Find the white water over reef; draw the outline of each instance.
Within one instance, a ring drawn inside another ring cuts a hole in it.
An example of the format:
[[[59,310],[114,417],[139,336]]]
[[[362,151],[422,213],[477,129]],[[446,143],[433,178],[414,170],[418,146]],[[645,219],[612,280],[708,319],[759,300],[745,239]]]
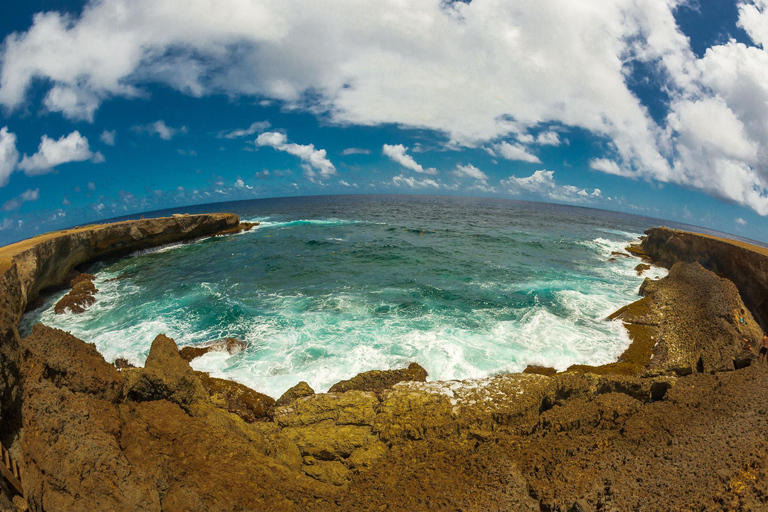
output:
[[[83,314],[54,315],[53,305],[65,292],[49,298],[43,307],[25,316],[22,332],[37,321],[69,331],[96,346],[109,362],[120,356],[142,366],[154,337],[163,332],[183,347],[232,336],[246,341],[247,349],[238,354],[210,353],[193,361],[193,368],[234,380],[275,397],[303,379],[319,392],[362,371],[403,367],[414,360],[426,368],[432,380],[480,378],[537,364],[563,369],[573,364],[604,364],[615,360],[630,343],[622,324],[604,320],[611,312],[636,299],[643,278],[664,276],[667,271],[654,267],[639,277],[634,269],[640,260],[621,256],[609,263],[612,251],[620,252],[640,234],[644,225],[622,218],[620,223],[587,211],[546,205],[539,210],[496,209],[440,204],[445,211],[435,213],[434,206],[353,204],[345,213],[310,210],[255,215],[248,219],[261,221],[260,226],[236,236],[213,237],[188,244],[175,244],[137,253],[128,258],[96,267],[97,302]]]

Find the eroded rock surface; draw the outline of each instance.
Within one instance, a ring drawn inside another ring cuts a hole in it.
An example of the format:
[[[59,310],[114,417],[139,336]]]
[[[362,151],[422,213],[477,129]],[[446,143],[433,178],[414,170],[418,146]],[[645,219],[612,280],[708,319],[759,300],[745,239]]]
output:
[[[351,379],[339,382],[335,384],[330,388],[329,392],[334,393],[354,390],[365,391],[380,392],[391,387],[400,382],[412,381],[425,382],[428,375],[425,369],[415,362],[409,365],[406,369],[394,370],[386,370],[382,371],[376,370],[361,373]]]
[[[179,352],[182,358],[190,362],[194,359],[210,352],[226,352],[231,355],[235,355],[245,349],[246,346],[244,341],[234,338],[226,338],[201,346],[191,346],[183,347]]]
[[[768,506],[768,394],[768,368],[737,362],[746,354],[736,339],[754,339],[753,318],[740,316],[741,303],[733,285],[696,265],[674,265],[668,278],[643,284],[644,298],[615,315],[648,337],[613,366],[576,368],[558,374],[511,374],[466,381],[426,382],[416,370],[416,378],[391,382],[392,372],[366,372],[344,383],[362,389],[316,394],[306,384],[290,389],[277,403],[254,390],[193,371],[170,338],[157,336],[144,368],[117,369],[103,360],[94,347],[64,332],[39,325],[21,343],[15,362],[23,365],[24,386],[5,386],[5,390],[23,389],[23,430],[18,450],[31,510],[284,510],[289,511],[365,510],[765,510]],[[25,307],[7,300],[0,313],[11,318]]]

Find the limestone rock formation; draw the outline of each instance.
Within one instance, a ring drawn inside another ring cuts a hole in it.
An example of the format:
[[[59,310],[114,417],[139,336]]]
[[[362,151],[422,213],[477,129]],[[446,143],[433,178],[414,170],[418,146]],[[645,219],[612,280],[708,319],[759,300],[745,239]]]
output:
[[[387,370],[383,371],[375,370],[361,373],[351,379],[335,383],[328,392],[335,393],[353,390],[364,391],[380,392],[391,387],[400,382],[412,381],[425,382],[428,374],[424,368],[414,362],[409,365],[408,368],[399,370]]]
[[[642,242],[642,250],[652,257],[656,264],[669,268],[678,262],[698,262],[707,269],[730,280],[736,285],[747,308],[755,318],[763,330],[768,331],[768,249],[734,240],[722,239],[707,235],[686,232],[659,227],[646,231],[647,236]]]
[[[276,402],[276,406],[280,406],[287,405],[296,400],[303,397],[311,396],[315,394],[314,390],[304,381],[303,380],[285,392]]]
[[[144,369],[125,373],[127,381],[126,392],[133,401],[169,400],[182,406],[188,405],[207,396],[206,392],[199,378],[186,360],[182,359],[174,341],[166,336],[161,334],[156,337],[151,346]]]
[[[60,299],[57,303],[54,308],[56,314],[62,314],[68,311],[75,313],[80,313],[84,312],[86,308],[95,302],[95,295],[98,291],[93,282],[95,276],[88,274],[80,274],[71,280],[70,284],[71,288],[70,292]]]
[[[179,352],[182,358],[190,362],[194,359],[210,352],[227,352],[231,355],[235,355],[245,349],[246,346],[244,341],[234,338],[226,338],[201,346],[193,346],[183,347]]]

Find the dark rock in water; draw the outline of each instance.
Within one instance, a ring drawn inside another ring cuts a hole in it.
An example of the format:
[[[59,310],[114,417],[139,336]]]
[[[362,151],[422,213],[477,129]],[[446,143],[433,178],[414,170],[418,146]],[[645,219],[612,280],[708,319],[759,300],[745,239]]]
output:
[[[300,398],[313,395],[315,394],[314,390],[309,386],[308,382],[302,381],[297,384],[286,391],[276,402],[275,406],[281,406],[286,405]]]
[[[60,299],[57,303],[54,308],[56,314],[63,314],[68,310],[74,313],[80,313],[84,312],[86,308],[95,302],[95,295],[98,291],[92,281],[93,276],[89,274],[82,274],[72,280],[73,286],[69,293]]]
[[[239,225],[223,231],[217,234],[223,235],[241,233],[239,232],[247,231],[254,227],[259,225],[259,222],[241,222]]]
[[[74,277],[70,281],[70,287],[74,288],[77,284],[84,281],[88,281],[92,282],[95,280],[95,276],[91,274],[85,273],[81,273]]]
[[[225,338],[201,347],[183,347],[179,352],[180,356],[184,359],[190,362],[194,359],[212,351],[227,352],[231,355],[234,355],[240,352],[246,348],[245,342],[235,338]]]
[[[643,273],[651,268],[650,264],[643,263],[639,264],[635,267],[638,276],[641,276]]]
[[[200,380],[187,361],[180,357],[177,346],[173,340],[162,334],[157,336],[153,342],[143,370],[127,374],[126,378],[131,380],[127,381],[128,394],[134,401],[155,400],[166,399],[183,406],[208,396]]]
[[[610,256],[616,258],[614,257],[618,257],[631,258],[631,255],[629,254],[617,251],[612,251]]]
[[[414,362],[410,364],[407,369],[382,371],[376,370],[361,373],[351,379],[339,382],[333,385],[328,392],[332,393],[340,393],[353,390],[364,391],[379,392],[389,388],[400,382],[410,381],[425,382],[428,374],[424,368]]]
[[[275,400],[268,396],[257,392],[237,382],[211,377],[203,372],[195,372],[200,380],[211,402],[216,406],[226,410],[239,416],[248,423],[267,417],[269,411],[275,404]]]
[[[553,368],[536,365],[529,365],[524,369],[523,373],[530,374],[534,374],[547,376],[551,376],[557,374],[557,370]]]
[[[114,362],[114,366],[119,370],[127,368],[135,368],[135,366],[126,359],[124,358],[116,358]]]

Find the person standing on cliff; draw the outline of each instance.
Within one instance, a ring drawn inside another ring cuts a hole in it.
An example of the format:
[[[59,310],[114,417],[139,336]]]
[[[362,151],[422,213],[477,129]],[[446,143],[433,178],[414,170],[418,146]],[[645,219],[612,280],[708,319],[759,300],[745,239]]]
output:
[[[760,362],[762,363],[766,361],[766,356],[768,353],[768,334],[764,333],[764,335],[762,339],[761,346],[759,353],[760,357]]]

